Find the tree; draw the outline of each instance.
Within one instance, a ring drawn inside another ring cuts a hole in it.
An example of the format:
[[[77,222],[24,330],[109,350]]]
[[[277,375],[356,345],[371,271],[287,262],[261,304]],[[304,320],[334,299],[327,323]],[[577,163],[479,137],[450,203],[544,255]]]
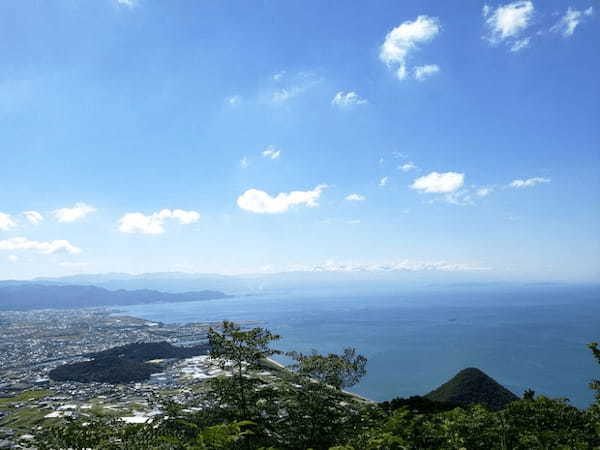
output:
[[[590,382],[590,388],[591,388],[596,391],[596,394],[595,394],[598,404],[600,404],[600,379],[595,379]],[[596,342],[594,342],[588,345],[588,346],[591,350],[594,356],[600,365],[600,350],[598,347],[599,344]]]
[[[236,407],[241,419],[248,419],[249,395],[257,382],[246,375],[247,370],[258,369],[262,361],[266,358],[282,352],[270,348],[271,342],[278,340],[280,336],[272,333],[268,330],[261,328],[256,328],[246,331],[242,331],[239,325],[229,321],[223,321],[221,333],[211,327],[208,332],[210,348],[210,357],[217,362],[220,368],[224,370],[231,370],[232,374],[231,379],[220,377],[215,380],[213,384],[221,404],[232,404]]]
[[[362,355],[356,353],[355,348],[346,348],[341,356],[331,353],[325,356],[319,354],[315,351],[309,355],[290,351],[287,355],[295,359],[297,363],[289,367],[300,375],[309,377],[319,382],[327,384],[339,390],[357,384],[366,373],[367,358]]]

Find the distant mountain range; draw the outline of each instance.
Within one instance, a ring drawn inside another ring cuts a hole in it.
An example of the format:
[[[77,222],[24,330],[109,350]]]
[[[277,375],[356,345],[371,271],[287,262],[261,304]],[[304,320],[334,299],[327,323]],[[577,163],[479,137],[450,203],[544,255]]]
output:
[[[168,293],[145,289],[127,291],[122,289],[114,291],[95,286],[69,285],[49,285],[25,283],[16,284],[0,285],[0,310],[23,310],[53,308],[63,309],[68,308],[79,308],[113,306],[121,306],[137,304],[154,303],[181,302],[224,298],[228,296],[220,291],[205,290],[193,292],[175,293]]]
[[[368,290],[378,289],[424,287],[466,287],[474,285],[484,285],[491,286],[504,283],[500,281],[489,281],[482,273],[453,271],[434,270],[412,271],[408,270],[372,271],[292,271],[276,273],[229,275],[171,272],[136,274],[116,273],[94,274],[83,274],[60,277],[46,277],[25,281],[9,280],[0,282],[0,286],[24,284],[63,285],[92,285],[111,290],[123,289],[127,290],[148,289],[166,292],[176,293],[204,290],[215,290],[237,295],[250,294],[265,292],[332,288],[354,290],[358,288],[364,288]]]

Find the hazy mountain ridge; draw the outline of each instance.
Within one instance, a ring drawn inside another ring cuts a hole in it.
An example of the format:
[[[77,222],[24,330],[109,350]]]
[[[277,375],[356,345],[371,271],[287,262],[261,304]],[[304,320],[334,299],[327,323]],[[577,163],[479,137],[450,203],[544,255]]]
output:
[[[110,290],[100,287],[89,285],[55,285],[23,283],[0,286],[0,310],[21,310],[55,308],[59,309],[72,308],[80,308],[110,306],[121,306],[148,303],[160,303],[193,301],[226,298],[227,295],[219,291],[204,290],[195,292],[173,293],[167,293],[148,289],[130,290]]]

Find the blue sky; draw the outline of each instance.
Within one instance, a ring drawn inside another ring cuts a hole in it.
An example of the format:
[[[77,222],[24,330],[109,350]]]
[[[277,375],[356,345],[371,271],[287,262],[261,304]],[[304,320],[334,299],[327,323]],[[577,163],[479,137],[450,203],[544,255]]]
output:
[[[294,1],[219,2],[138,0],[58,0],[51,2],[15,0],[0,3],[0,180],[0,272],[4,278],[114,271],[134,272],[173,271],[231,273],[297,270],[426,270],[479,273],[490,279],[600,280],[600,26],[600,3],[588,0],[488,3],[477,1],[403,1],[353,2]]]

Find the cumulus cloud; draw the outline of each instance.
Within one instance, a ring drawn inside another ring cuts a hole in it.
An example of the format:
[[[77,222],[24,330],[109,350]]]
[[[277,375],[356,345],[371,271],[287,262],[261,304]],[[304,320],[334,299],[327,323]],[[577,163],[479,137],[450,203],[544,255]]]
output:
[[[165,221],[169,219],[175,220],[184,225],[196,222],[200,219],[200,214],[195,211],[187,211],[179,209],[171,210],[167,208],[149,215],[145,215],[142,213],[126,213],[119,221],[119,231],[127,233],[154,234],[161,234],[165,232],[164,225]]]
[[[385,176],[381,178],[379,182],[379,186],[382,187],[386,186],[388,184],[389,178],[386,176]]]
[[[484,267],[477,264],[459,263],[454,263],[446,261],[426,261],[404,260],[399,260],[383,263],[344,263],[332,261],[327,261],[323,264],[307,265],[293,265],[288,267],[287,271],[322,272],[392,272],[396,271],[405,272],[430,271],[458,272],[467,271],[474,271],[491,270],[487,267]]]
[[[439,66],[435,64],[428,65],[418,66],[414,68],[414,76],[417,81],[423,81],[426,79],[439,72]]]
[[[362,195],[354,193],[352,194],[350,194],[345,197],[345,200],[352,201],[362,201],[366,200],[366,197]]]
[[[413,189],[428,193],[451,193],[456,191],[462,187],[464,183],[464,174],[453,172],[440,173],[436,172],[431,172],[430,174],[417,178],[410,187]]]
[[[247,157],[243,157],[240,161],[240,168],[245,169],[249,166],[249,162]]]
[[[97,210],[93,206],[83,203],[79,202],[70,208],[64,208],[58,209],[53,211],[53,214],[57,221],[63,223],[68,223],[73,222],[79,220],[83,218],[89,214],[94,212]]]
[[[509,187],[516,188],[520,188],[531,187],[543,183],[548,183],[551,181],[549,178],[539,177],[534,177],[527,179],[516,179],[512,181],[509,185]]]
[[[440,31],[439,19],[424,15],[420,15],[413,21],[406,21],[393,29],[388,33],[381,47],[379,56],[382,61],[391,68],[395,68],[397,77],[402,80],[407,76],[407,60],[410,53],[418,49],[418,45],[424,43],[431,41]]]
[[[566,12],[561,18],[551,29],[551,31],[561,33],[565,37],[570,37],[574,32],[577,26],[587,17],[593,15],[593,7],[590,6],[589,8],[583,11],[579,10],[569,7]]]
[[[44,217],[39,212],[31,210],[32,211],[24,211],[23,214],[25,217],[31,224],[36,225],[43,221]]]
[[[33,241],[23,237],[16,237],[9,239],[0,241],[0,250],[6,250],[10,251],[21,250],[29,250],[44,254],[50,254],[64,252],[72,254],[76,254],[81,252],[81,249],[73,245],[68,240],[37,241]]]
[[[334,97],[331,102],[333,106],[334,105],[343,108],[347,108],[353,106],[367,104],[367,100],[362,98],[354,92],[348,92],[338,91]]]
[[[13,228],[17,226],[16,222],[13,220],[10,214],[2,213],[0,213],[0,231],[8,231]]]
[[[268,148],[263,151],[262,152],[262,156],[269,159],[274,160],[279,158],[281,153],[281,151],[276,149],[274,146],[269,146]]]
[[[534,7],[532,2],[528,0],[526,1],[517,1],[497,7],[493,12],[488,5],[484,6],[485,23],[488,31],[486,38],[491,44],[495,45],[506,40],[511,46],[511,51],[517,51],[527,46],[529,39],[522,39],[520,37],[530,24],[534,13]]]
[[[417,169],[417,167],[413,162],[409,161],[410,162],[405,163],[398,167],[401,171],[406,172]]]
[[[263,191],[255,189],[250,189],[244,192],[237,200],[237,204],[241,209],[255,213],[263,213],[274,214],[286,212],[293,206],[298,205],[304,205],[310,207],[315,207],[319,205],[317,201],[320,197],[322,192],[328,185],[322,184],[317,186],[313,190],[305,191],[294,191],[287,193],[280,193],[274,197]]]

